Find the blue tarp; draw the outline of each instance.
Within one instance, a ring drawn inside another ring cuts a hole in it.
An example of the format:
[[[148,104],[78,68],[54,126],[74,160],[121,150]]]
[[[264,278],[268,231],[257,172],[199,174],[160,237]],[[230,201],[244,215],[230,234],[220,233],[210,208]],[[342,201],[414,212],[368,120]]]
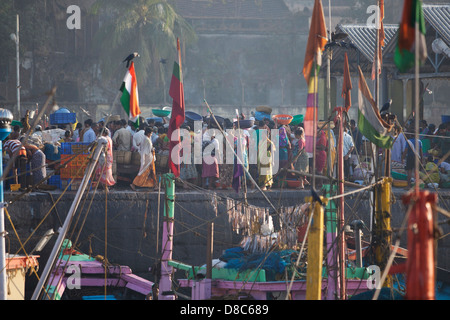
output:
[[[236,269],[241,271],[249,269],[256,269],[261,268],[270,273],[284,273],[286,266],[291,265],[291,257],[295,254],[296,257],[297,252],[293,250],[274,251],[267,253],[250,253],[246,252],[241,248],[232,248],[226,250],[220,258],[220,260],[227,262],[225,268]]]

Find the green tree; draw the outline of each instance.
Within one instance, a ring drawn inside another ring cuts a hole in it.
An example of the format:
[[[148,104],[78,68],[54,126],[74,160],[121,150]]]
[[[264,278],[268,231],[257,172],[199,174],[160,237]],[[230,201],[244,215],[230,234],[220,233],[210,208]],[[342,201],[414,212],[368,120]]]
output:
[[[162,86],[172,71],[171,64],[177,56],[176,43],[178,37],[183,44],[189,44],[197,39],[195,32],[189,24],[176,12],[171,4],[166,0],[97,0],[92,8],[94,13],[102,13],[105,18],[105,22],[98,32],[95,38],[95,43],[100,59],[100,65],[103,75],[110,80],[117,81],[117,77],[122,77],[124,68],[121,63],[126,56],[133,52],[138,52],[141,56],[135,60],[139,87],[146,85],[145,90],[140,90],[143,96],[151,97],[152,102],[160,102],[164,100]],[[163,62],[167,62],[169,67],[163,68]]]

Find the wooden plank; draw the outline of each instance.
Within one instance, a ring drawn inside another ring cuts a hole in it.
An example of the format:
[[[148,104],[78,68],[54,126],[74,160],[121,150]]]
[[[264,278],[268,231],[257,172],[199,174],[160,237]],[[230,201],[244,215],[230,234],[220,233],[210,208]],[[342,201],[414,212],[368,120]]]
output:
[[[68,265],[73,265],[80,268],[82,274],[102,274],[106,271],[102,263],[98,261],[77,261],[75,262],[69,261]],[[109,274],[131,274],[132,272],[131,268],[127,266],[108,266],[107,270]],[[66,267],[68,261],[59,260],[58,266],[58,270],[61,271]],[[67,272],[71,274],[73,272]]]
[[[80,283],[83,288],[83,286],[92,287],[103,287],[105,284],[105,279],[103,278],[81,278]],[[125,287],[127,283],[124,280],[115,278],[107,278],[106,281],[106,285],[109,286],[121,287]]]
[[[287,281],[257,282],[223,281],[222,280],[213,280],[212,286],[213,296],[218,296],[226,294],[247,293],[251,295],[256,294],[262,297],[261,293],[272,292],[286,292],[288,287]],[[355,280],[347,279],[347,289],[349,295],[355,295],[367,291],[368,289],[366,280]],[[306,297],[306,292],[307,284],[305,280],[297,280],[293,282],[291,292],[293,300],[304,300]],[[180,287],[192,287],[197,281],[185,279],[178,280]],[[320,287],[322,292],[322,298],[327,297],[323,294],[327,289],[327,281],[323,280]]]
[[[126,275],[122,275],[121,277],[123,280],[127,282],[126,288],[130,288],[130,289],[143,294],[146,295],[152,292],[152,290],[154,283],[148,280],[142,278],[133,274],[130,274]]]

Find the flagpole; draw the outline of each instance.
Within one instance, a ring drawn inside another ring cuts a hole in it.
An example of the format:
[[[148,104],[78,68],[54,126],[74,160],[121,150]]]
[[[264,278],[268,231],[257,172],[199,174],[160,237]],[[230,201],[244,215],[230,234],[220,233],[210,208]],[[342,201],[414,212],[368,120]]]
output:
[[[380,34],[381,22],[379,17],[378,16],[376,27],[376,33],[375,56],[375,71],[374,69],[375,75],[375,101],[377,110],[379,110],[379,54],[380,38]],[[379,153],[379,147],[375,147],[374,163],[374,167],[375,179],[377,182],[380,177],[379,174],[379,157],[378,159]],[[378,0],[377,3],[378,8],[380,8],[380,1]]]
[[[327,260],[329,266],[337,265],[337,258],[335,241],[336,237],[336,229],[331,230],[327,230],[327,249],[328,253]],[[327,300],[333,300],[337,293],[337,288],[339,288],[338,278],[338,274],[334,268],[329,268],[328,272],[329,274],[327,282],[328,287],[327,294]],[[327,50],[327,108],[328,106],[327,118],[330,119],[332,111],[331,104],[331,70],[332,50],[330,45]],[[333,165],[331,162],[331,144],[327,143],[327,175],[332,178]],[[331,11],[331,0],[328,0],[329,35],[328,43],[332,42],[331,35],[332,30]],[[327,128],[327,138],[331,137],[331,124],[329,124]],[[330,183],[330,192],[332,192],[332,183]],[[332,217],[331,211],[327,216]]]
[[[316,150],[317,128],[317,96],[318,98],[317,89],[317,84],[318,78],[316,74],[317,66],[317,62],[315,58],[313,63],[314,85],[314,101],[313,106],[314,104],[313,113],[313,159],[312,186],[315,191],[316,173]]]
[[[419,21],[420,15],[419,10],[417,10],[419,6],[416,5],[415,12],[415,151],[416,155],[415,160],[415,192],[417,197],[419,190],[419,163],[420,159],[419,144],[418,138],[419,140],[419,40]]]

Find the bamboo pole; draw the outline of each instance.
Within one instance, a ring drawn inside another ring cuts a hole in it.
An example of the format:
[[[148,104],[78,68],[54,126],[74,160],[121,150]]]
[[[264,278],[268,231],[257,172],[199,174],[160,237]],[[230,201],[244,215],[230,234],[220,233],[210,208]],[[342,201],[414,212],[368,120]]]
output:
[[[375,186],[375,209],[375,228],[374,232],[376,241],[375,246],[375,259],[377,264],[381,270],[385,270],[391,251],[391,238],[392,234],[391,223],[391,204],[390,199],[392,178],[385,177],[380,185]],[[385,281],[382,285],[385,287],[392,287],[392,278],[388,275]]]
[[[322,290],[323,247],[324,219],[324,208],[316,201],[313,202],[312,197],[307,197],[305,201],[311,201],[311,205],[313,212],[313,222],[309,231],[308,240],[308,251],[307,264],[308,262],[306,285],[306,300],[321,300]],[[323,196],[321,200],[324,201]]]

